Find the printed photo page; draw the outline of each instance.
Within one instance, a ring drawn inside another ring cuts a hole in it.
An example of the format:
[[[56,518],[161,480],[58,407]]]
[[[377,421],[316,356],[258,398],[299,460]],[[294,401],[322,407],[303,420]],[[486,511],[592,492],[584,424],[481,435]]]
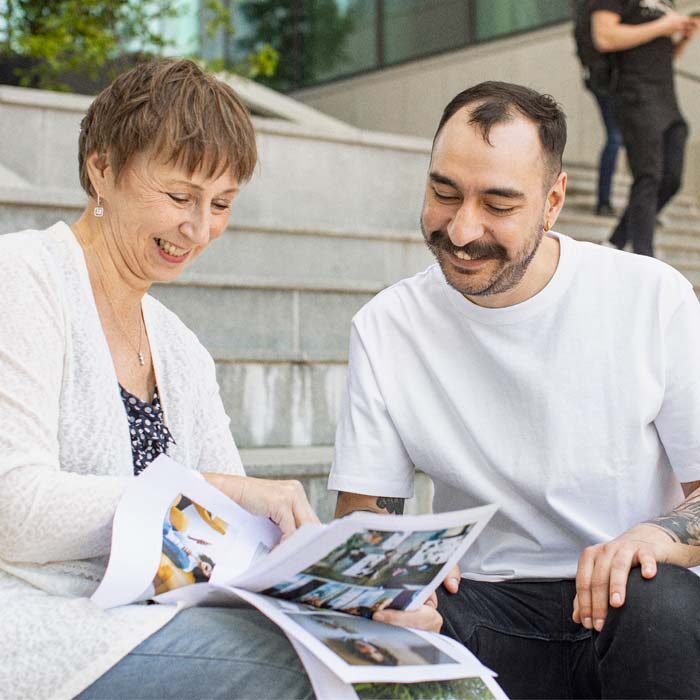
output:
[[[108,608],[148,599],[166,603],[184,601],[190,604],[205,602],[212,592],[208,582],[215,571],[226,579],[231,579],[268,553],[280,540],[280,530],[268,519],[251,515],[210,484],[197,472],[187,469],[163,454],[132,481],[121,498],[114,517],[110,557],[105,575],[91,600],[101,607]]]
[[[318,700],[434,700],[438,698],[442,700],[508,700],[506,695],[491,675],[474,676],[456,679],[407,683],[365,682],[350,684],[343,681],[293,637],[288,638],[304,666]],[[459,644],[453,640],[448,640],[453,644]]]
[[[239,589],[239,595],[271,619],[292,639],[300,643],[305,648],[343,683],[408,683],[451,680],[495,675],[464,647],[439,634],[395,626],[332,610],[319,610],[309,606],[274,599]]]
[[[218,576],[211,584],[242,588],[276,598],[367,617],[384,608],[411,610],[419,608],[438,586],[476,538],[496,510],[495,505],[431,515],[396,516],[357,512],[317,529],[301,530],[276,548],[267,558],[226,584]]]
[[[419,607],[443,580],[496,511],[494,505],[433,515],[397,516],[358,512],[326,525],[305,525],[281,544],[279,528],[267,519],[250,515],[194,471],[185,468],[165,456],[160,456],[129,485],[120,501],[114,519],[110,558],[105,575],[92,600],[104,608],[150,599],[163,603],[220,604],[237,596],[235,589],[242,588],[280,599],[367,617],[384,608],[412,610]]]

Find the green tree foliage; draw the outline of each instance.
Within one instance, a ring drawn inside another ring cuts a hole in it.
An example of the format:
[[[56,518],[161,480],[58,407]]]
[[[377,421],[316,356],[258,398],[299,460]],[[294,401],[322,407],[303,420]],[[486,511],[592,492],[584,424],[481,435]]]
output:
[[[355,20],[351,12],[344,12],[336,0],[248,0],[240,3],[239,9],[249,31],[236,43],[244,50],[257,53],[262,46],[271,46],[281,57],[275,76],[260,80],[280,90],[287,90],[309,83],[320,74],[326,74],[347,59],[344,49],[345,39],[353,29]]]
[[[0,55],[13,56],[23,62],[19,83],[47,89],[67,90],[66,76],[83,77],[93,81],[103,78],[108,81],[132,62],[158,55],[169,46],[161,33],[162,21],[179,17],[186,8],[181,0],[27,0],[0,0]],[[231,3],[220,0],[202,0],[201,11],[207,19],[205,31],[212,34],[223,28],[228,32],[234,31]],[[256,52],[247,57],[245,64],[237,67],[239,71],[252,77],[273,74],[279,57],[270,46],[260,46]],[[207,67],[223,69],[225,65],[212,65]]]

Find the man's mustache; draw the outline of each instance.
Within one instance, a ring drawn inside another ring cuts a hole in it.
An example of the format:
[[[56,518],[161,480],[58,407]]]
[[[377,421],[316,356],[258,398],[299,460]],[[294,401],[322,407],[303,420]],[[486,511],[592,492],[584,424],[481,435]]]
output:
[[[450,239],[446,232],[439,230],[435,230],[430,235],[428,239],[428,244],[432,250],[442,250],[446,252],[453,253],[457,251],[462,251],[472,258],[479,258],[486,257],[504,261],[509,259],[507,251],[503,246],[494,242],[483,241],[480,239],[473,241],[463,246],[455,246]]]

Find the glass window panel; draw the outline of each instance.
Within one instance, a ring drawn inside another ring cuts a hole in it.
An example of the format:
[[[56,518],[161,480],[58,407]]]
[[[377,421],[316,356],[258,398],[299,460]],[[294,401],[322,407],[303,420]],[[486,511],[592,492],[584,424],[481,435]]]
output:
[[[305,83],[308,84],[377,67],[376,4],[374,0],[315,0],[311,3],[316,14],[315,31],[314,35],[305,47],[305,57],[311,68],[305,75]],[[334,38],[329,40],[328,34],[330,27],[334,27]],[[332,13],[336,13],[336,22],[331,22]]]
[[[469,40],[469,3],[465,0],[383,0],[383,13],[384,43],[383,50],[385,63],[389,64],[466,45]]]
[[[200,47],[200,23],[199,2],[180,3],[178,7],[180,11],[176,17],[161,20],[160,25],[157,29],[167,43],[164,53],[168,55],[185,56],[195,53]]]
[[[481,41],[553,23],[570,19],[571,15],[571,0],[473,0],[476,4],[476,23],[475,40]]]
[[[279,53],[280,59],[276,76],[261,80],[277,89],[285,91],[377,67],[376,34],[376,0],[241,0],[235,6],[236,33],[229,45],[228,58],[233,64],[244,59],[247,52],[255,50],[265,43],[272,45]]]

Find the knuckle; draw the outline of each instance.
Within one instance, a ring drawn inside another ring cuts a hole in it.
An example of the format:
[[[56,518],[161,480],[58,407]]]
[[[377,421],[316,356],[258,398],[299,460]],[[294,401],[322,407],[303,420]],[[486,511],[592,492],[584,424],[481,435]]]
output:
[[[604,556],[609,557],[614,556],[616,552],[620,549],[620,544],[614,541],[605,543],[601,547],[601,551]]]
[[[611,563],[612,567],[618,569],[623,569],[627,567],[629,559],[625,552],[619,552],[612,558]]]
[[[607,576],[596,575],[592,580],[591,585],[591,591],[596,592],[603,590],[608,588],[609,580]]]
[[[590,592],[591,588],[591,579],[583,579],[579,581],[578,580],[576,585],[577,593],[578,597],[585,597]]]

